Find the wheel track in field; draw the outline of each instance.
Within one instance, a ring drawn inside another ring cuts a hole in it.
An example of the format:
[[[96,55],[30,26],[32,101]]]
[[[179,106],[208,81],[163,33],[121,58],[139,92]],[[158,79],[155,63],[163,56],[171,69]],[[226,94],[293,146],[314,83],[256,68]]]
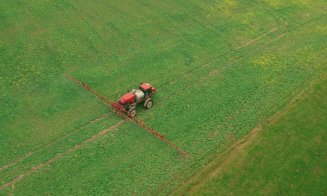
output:
[[[195,68],[189,70],[180,77],[179,78],[179,79],[188,77],[190,75],[194,72],[198,70],[202,69],[215,62],[221,58],[226,56],[234,52],[240,51],[242,49],[250,46],[256,44],[256,42],[257,42],[263,38],[268,36],[273,33],[278,31],[280,29],[277,27],[275,27],[255,38],[248,41],[240,46],[236,49],[227,51],[217,56],[212,57],[209,61],[203,64],[198,65],[194,67]],[[174,80],[170,80],[162,84],[162,86],[166,86],[177,81],[177,79],[172,79]],[[244,58],[250,54],[239,57],[237,58]],[[278,35],[280,36],[281,35],[285,36],[284,33],[282,33]],[[235,59],[230,62],[233,63],[234,63]]]
[[[98,117],[83,124],[73,129],[66,134],[59,138],[47,144],[40,147],[33,151],[31,151],[22,156],[14,161],[5,165],[1,167],[0,168],[0,172],[1,172],[15,166],[16,165],[20,162],[32,156],[38,152],[42,151],[44,149],[49,147],[55,143],[64,139],[72,135],[91,124],[93,124],[107,117],[107,114],[103,114]]]
[[[262,132],[265,127],[273,124],[280,120],[284,115],[295,107],[298,101],[304,99],[307,93],[312,90],[312,86],[322,80],[327,80],[327,74],[318,74],[317,77],[311,77],[314,78],[310,81],[305,82],[306,87],[302,90],[298,91],[298,93],[292,97],[290,99],[282,109],[276,112],[271,116],[264,121],[260,123],[254,128],[244,137],[238,141],[226,150],[225,150],[223,154],[214,159],[207,165],[201,170],[205,173],[205,176],[201,176],[201,172],[192,176],[191,178],[187,180],[189,187],[180,187],[169,194],[172,195],[183,191],[183,194],[187,193],[189,194],[196,191],[202,186],[209,180],[217,176],[223,172],[225,168],[245,152],[246,148],[248,148],[254,142],[258,135]],[[206,173],[211,173],[207,175]]]
[[[268,35],[277,31],[278,29],[279,28],[275,27],[273,28],[269,31],[262,34],[255,38],[250,40],[244,44],[238,47],[236,50],[237,51],[243,48],[247,47],[256,43],[256,42],[264,37],[268,36]]]
[[[283,38],[292,32],[296,31],[294,30],[290,31],[286,31],[283,33],[278,34],[274,39],[268,40],[260,45],[255,49],[249,53],[245,55],[237,57],[224,64],[223,66],[219,67],[219,73],[226,70],[226,68],[227,68],[236,63],[247,57],[247,56],[255,54],[258,51],[264,48],[270,44],[274,42]],[[216,57],[211,58],[211,60],[204,64],[200,65],[199,65],[185,73],[183,76],[179,77],[179,80],[191,76],[192,73],[196,71],[206,67],[210,64],[216,62],[219,58],[227,55],[233,51],[228,51]],[[263,34],[254,39],[255,41],[248,41],[252,43],[245,46],[247,47],[256,43],[257,41],[266,36],[269,35],[269,32],[275,32],[274,29],[276,28],[274,28],[270,30],[270,31]],[[317,18],[313,18],[313,19],[301,24],[298,28],[302,27],[314,21]],[[164,83],[163,86],[167,86],[167,84],[175,83],[174,82],[178,79],[174,79]],[[183,90],[178,90],[180,91],[176,91],[170,95],[175,95],[179,93],[179,92]],[[288,27],[288,24],[286,20],[285,23],[286,27]],[[165,99],[166,100],[171,98],[174,96],[171,96]],[[196,84],[192,84],[193,86]]]
[[[255,49],[249,53],[245,55],[237,57],[233,59],[228,63],[219,68],[219,71],[225,70],[226,68],[231,66],[233,64],[240,61],[250,55],[252,55],[256,53],[258,51],[265,48],[265,47],[274,42],[280,39],[281,39],[295,30],[291,31],[288,30],[287,32],[285,29],[285,32],[279,34],[274,38],[270,40],[268,40],[260,45]],[[263,34],[254,39],[249,41],[245,44],[242,46],[238,47],[237,51],[243,48],[245,48],[256,43],[256,42],[262,38],[267,36],[272,33],[276,32],[278,29],[277,27],[270,30],[270,31]],[[205,67],[210,64],[216,62],[216,60],[220,57],[224,56],[232,52],[230,51],[231,52],[226,52],[227,54],[220,55],[219,57],[209,62],[198,67],[194,70],[192,70],[192,72]],[[306,22],[300,25],[299,27],[302,27],[316,20],[313,19],[311,20]],[[285,28],[288,29],[288,22],[285,20],[283,20],[285,24]]]
[[[186,15],[194,22],[202,27],[202,28],[212,32],[215,32],[222,31],[222,29],[218,27],[214,24],[211,22],[206,20],[206,18],[203,18],[203,16],[198,19],[195,17],[190,13],[185,13],[185,15]],[[274,18],[276,18],[279,16],[271,14]],[[165,4],[167,7],[167,3],[163,2],[161,3]],[[184,40],[186,40],[181,37],[180,39]],[[241,6],[245,7],[246,6],[240,5]],[[209,28],[212,27],[213,27],[213,29]],[[172,44],[174,42],[173,40]],[[275,28],[277,28],[276,26]],[[174,33],[173,35],[175,35]],[[231,48],[230,46],[229,48]],[[231,52],[230,50],[229,52]]]
[[[121,121],[110,127],[92,136],[78,144],[61,153],[59,153],[45,162],[37,165],[33,167],[29,170],[21,174],[12,180],[0,186],[0,191],[20,181],[21,181],[27,176],[53,163],[69,154],[70,154],[80,149],[90,143],[105,135],[111,131],[115,130],[117,128],[125,122],[127,120],[121,120]]]
[[[0,168],[0,172],[10,168],[14,166],[18,163],[24,160],[29,157],[34,153],[31,152],[29,152],[27,153],[21,157],[10,163],[5,165]]]
[[[64,76],[68,79],[84,88],[85,89],[90,92],[94,95],[104,103],[108,106],[111,107],[111,106],[114,102],[108,98],[103,95],[99,93],[88,85],[86,83],[82,82],[74,77],[66,73],[64,73]]]
[[[279,27],[274,27],[268,31],[262,34],[255,38],[250,40],[238,47],[234,50],[230,50],[220,55],[210,58],[210,60],[206,63],[199,65],[196,66],[192,69],[186,72],[181,78],[183,78],[188,75],[189,75],[195,71],[204,68],[210,64],[215,62],[222,57],[226,56],[234,52],[236,52],[242,49],[250,46],[254,44],[261,39],[268,36],[273,33],[279,31],[277,30],[282,30],[284,31],[277,36],[285,36],[288,32],[289,34],[289,24],[287,20],[274,12],[274,11],[267,8],[258,3],[254,3],[257,5],[262,9],[268,12],[276,20],[277,24],[279,19],[283,23],[277,26]],[[163,86],[165,86],[172,83],[176,81],[178,79],[174,79],[164,83]],[[200,24],[202,23],[194,19],[196,23]],[[242,56],[242,58],[244,58],[251,54],[246,55]],[[213,24],[209,23],[208,22],[209,25],[214,26]],[[270,42],[269,40],[266,42]],[[267,43],[262,43],[265,44]]]
[[[235,50],[228,51],[217,57],[215,57],[211,58],[211,60],[204,64],[196,67],[190,71],[185,74],[190,74],[195,71],[199,69],[204,68],[208,65],[215,62],[220,58],[225,56],[233,52],[237,52],[241,49],[245,48],[254,44],[261,39],[279,30],[283,31],[277,35],[276,38],[272,39],[273,40],[268,40],[261,45],[252,52],[246,55],[241,56],[234,59],[229,63],[225,64],[225,66],[218,68],[221,69],[225,69],[225,67],[230,65],[243,59],[250,55],[254,54],[257,51],[271,43],[284,37],[288,34],[294,31],[289,29],[289,24],[287,20],[281,16],[277,14],[272,10],[266,8],[258,3],[255,3],[259,6],[264,10],[266,10],[271,15],[275,18],[276,21],[279,20],[283,23],[277,27],[275,27],[270,30],[269,31],[262,34],[255,38],[250,40],[244,44],[240,46]],[[312,19],[299,25],[298,28],[302,27],[314,21],[315,21],[316,17]],[[168,82],[168,84],[172,82],[173,82],[177,81],[175,80]]]
[[[167,144],[171,147],[178,151],[180,154],[187,158],[191,158],[190,155],[175,144],[167,139],[159,132],[152,128],[143,121],[135,117],[134,118],[130,118],[128,115],[124,114],[120,114],[121,117],[125,118],[125,119],[133,122],[148,132]],[[65,73],[65,75],[68,79],[81,86],[85,89],[93,94],[102,101],[108,106],[111,107],[111,106],[114,102],[108,98],[102,95],[98,92],[85,83],[77,79],[76,78]]]
[[[191,158],[190,155],[175,144],[170,141],[164,137],[161,133],[155,130],[146,124],[141,120],[136,118],[134,118],[130,120],[132,120],[138,125],[144,129],[148,132],[156,137],[167,144],[171,147],[178,151],[180,154],[187,158]]]
[[[72,3],[68,0],[66,0],[67,4],[69,4],[69,5],[78,16],[97,36],[107,45],[109,45],[108,41],[105,39],[103,37],[95,28],[95,27],[92,26],[80,13]]]

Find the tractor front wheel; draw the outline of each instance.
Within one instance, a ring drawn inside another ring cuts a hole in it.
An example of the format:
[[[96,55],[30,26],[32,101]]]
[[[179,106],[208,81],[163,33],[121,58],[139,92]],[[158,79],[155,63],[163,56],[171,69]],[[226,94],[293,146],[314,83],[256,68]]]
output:
[[[148,109],[152,107],[153,105],[153,101],[151,99],[147,99],[149,100],[145,101],[144,106]]]
[[[133,109],[129,111],[128,114],[129,117],[134,118],[136,115],[136,111],[137,110]]]

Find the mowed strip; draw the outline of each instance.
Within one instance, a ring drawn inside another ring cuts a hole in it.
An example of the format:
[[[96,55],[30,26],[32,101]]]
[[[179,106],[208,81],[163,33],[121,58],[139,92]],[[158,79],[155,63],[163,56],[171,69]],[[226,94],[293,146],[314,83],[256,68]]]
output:
[[[125,120],[122,120],[114,125],[94,135],[80,143],[67,150],[63,152],[58,154],[52,158],[45,162],[40,164],[33,167],[29,170],[24,173],[21,174],[12,180],[0,186],[0,190],[2,190],[7,187],[13,185],[13,184],[23,180],[25,177],[39,170],[48,165],[49,165],[71,153],[74,152],[79,149],[105,135],[111,131],[115,130],[117,128],[125,122]]]
[[[175,144],[167,139],[159,132],[152,128],[144,122],[136,117],[132,118],[125,114],[121,115],[121,116],[127,120],[130,120],[136,123],[137,125],[156,137],[167,144],[171,147],[178,151],[180,154],[187,158],[190,158],[190,155]],[[66,74],[65,75],[68,79],[81,86],[85,89],[92,93],[98,98],[102,101],[107,105],[111,107],[111,106],[114,102],[106,97],[102,95],[98,92],[85,83],[81,81],[70,75]]]

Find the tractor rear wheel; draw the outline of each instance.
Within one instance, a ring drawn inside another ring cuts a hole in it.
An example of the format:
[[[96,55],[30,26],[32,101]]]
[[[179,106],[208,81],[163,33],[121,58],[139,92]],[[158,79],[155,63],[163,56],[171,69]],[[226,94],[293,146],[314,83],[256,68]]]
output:
[[[144,106],[148,109],[152,107],[153,105],[153,101],[150,99],[149,99],[145,101]]]
[[[129,117],[134,118],[136,115],[136,110],[135,109],[131,109],[128,113],[128,115]]]

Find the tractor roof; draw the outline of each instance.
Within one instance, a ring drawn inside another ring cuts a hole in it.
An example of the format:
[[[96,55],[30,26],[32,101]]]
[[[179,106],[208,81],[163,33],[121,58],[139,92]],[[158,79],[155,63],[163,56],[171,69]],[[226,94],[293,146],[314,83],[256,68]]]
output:
[[[123,104],[125,104],[133,101],[135,97],[136,96],[132,93],[127,93],[121,97],[119,101]]]
[[[139,86],[144,90],[147,91],[152,87],[151,85],[147,83],[144,83]]]

